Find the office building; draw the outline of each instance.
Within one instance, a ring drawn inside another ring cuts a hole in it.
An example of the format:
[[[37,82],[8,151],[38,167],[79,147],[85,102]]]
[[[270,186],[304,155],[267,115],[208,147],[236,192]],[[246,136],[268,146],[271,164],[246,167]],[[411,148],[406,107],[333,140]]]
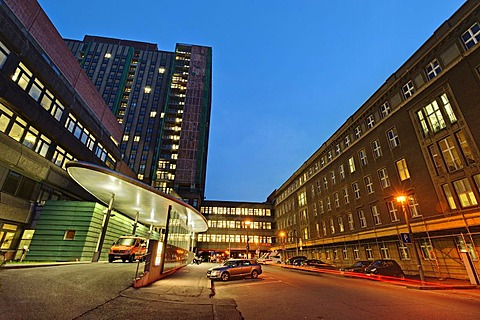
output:
[[[293,255],[298,245],[302,254],[341,266],[349,265],[357,260],[396,259],[408,274],[420,274],[422,270],[426,276],[461,278],[471,277],[471,265],[479,270],[480,236],[480,94],[480,2],[468,0],[453,16],[444,22],[422,46],[397,70],[385,82],[308,160],[275,192],[275,218],[277,231],[284,231],[287,253]]]
[[[159,51],[156,44],[86,35],[83,40],[65,40],[69,47],[122,126],[123,130],[120,147],[126,163],[137,175],[138,179],[166,193],[178,194],[185,202],[199,208],[204,195],[211,104],[212,58],[212,49],[204,46],[177,44],[174,52]]]
[[[122,161],[121,151],[118,144],[122,136],[121,127],[91,83],[46,15],[36,1],[7,1],[0,2],[0,228],[0,249],[7,252],[7,259],[18,258],[18,247],[28,246],[34,232],[33,227],[45,202],[55,200],[81,200],[94,201],[93,197],[76,184],[65,171],[65,163],[70,160],[81,160],[112,169],[127,175],[134,175]],[[60,239],[64,238],[62,230]]]
[[[251,202],[221,201],[205,200],[201,208],[201,212],[207,220],[208,230],[204,233],[198,234],[197,245],[197,255],[201,256],[205,259],[209,259],[214,261],[218,259],[247,257],[252,258],[258,258],[261,254],[271,250],[275,241],[275,229],[272,203],[268,199],[265,203]]]

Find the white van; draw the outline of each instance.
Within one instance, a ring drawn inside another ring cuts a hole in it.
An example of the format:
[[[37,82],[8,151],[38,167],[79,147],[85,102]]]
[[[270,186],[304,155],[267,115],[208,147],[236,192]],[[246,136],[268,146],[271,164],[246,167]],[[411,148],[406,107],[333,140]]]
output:
[[[277,252],[268,252],[270,253],[266,253],[261,257],[256,261],[260,264],[278,264],[282,263],[281,254]]]

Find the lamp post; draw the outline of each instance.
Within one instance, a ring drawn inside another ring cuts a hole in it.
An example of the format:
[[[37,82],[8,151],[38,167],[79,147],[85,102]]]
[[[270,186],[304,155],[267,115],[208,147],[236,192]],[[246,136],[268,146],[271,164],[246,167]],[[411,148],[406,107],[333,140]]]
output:
[[[401,203],[404,215],[411,241],[417,264],[420,278],[422,284],[425,280],[422,265],[422,264],[416,245],[410,222],[405,206],[406,197],[402,195],[397,197],[396,200]]]
[[[247,232],[247,236],[246,251],[246,258],[248,258],[249,254],[249,230],[251,223],[251,221],[246,219],[245,224],[247,230],[246,234]]]
[[[295,244],[296,250],[296,256],[300,255],[299,254],[299,250],[298,237],[297,231],[298,230],[294,229]]]
[[[282,256],[282,260],[285,261],[285,241],[286,233],[284,231],[280,231],[279,236],[281,240]]]

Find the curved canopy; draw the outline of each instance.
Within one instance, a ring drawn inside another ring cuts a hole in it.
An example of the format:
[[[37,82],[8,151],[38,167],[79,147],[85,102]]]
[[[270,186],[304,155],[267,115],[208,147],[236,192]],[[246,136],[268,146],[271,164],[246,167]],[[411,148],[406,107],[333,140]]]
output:
[[[158,227],[165,227],[168,209],[171,204],[172,210],[177,212],[184,219],[194,232],[205,232],[208,228],[206,220],[200,212],[193,207],[173,197],[151,187],[141,182],[104,167],[99,166],[89,163],[77,161],[71,161],[66,164],[67,173],[81,186],[102,202],[108,205],[112,195],[114,196],[113,209],[122,213],[134,219],[139,212],[138,221],[147,225],[152,225]]]

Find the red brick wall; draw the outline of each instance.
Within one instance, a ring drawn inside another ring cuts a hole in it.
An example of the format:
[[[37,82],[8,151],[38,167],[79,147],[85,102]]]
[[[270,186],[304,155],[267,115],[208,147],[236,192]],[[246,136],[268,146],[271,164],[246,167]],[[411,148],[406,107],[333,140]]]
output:
[[[36,40],[51,60],[70,83],[93,112],[117,141],[121,141],[122,130],[115,117],[80,66],[78,62],[68,48],[63,39],[36,0],[3,0],[6,4],[23,24],[25,27]]]

